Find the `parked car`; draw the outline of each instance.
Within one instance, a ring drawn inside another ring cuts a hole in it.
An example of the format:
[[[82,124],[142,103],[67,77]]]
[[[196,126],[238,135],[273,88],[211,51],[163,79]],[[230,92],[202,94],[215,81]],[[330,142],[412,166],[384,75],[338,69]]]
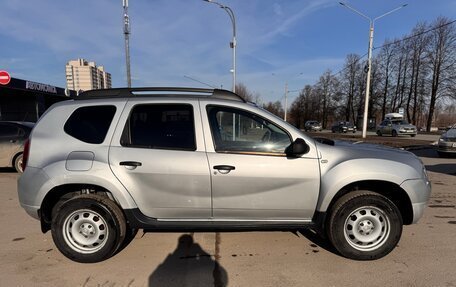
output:
[[[322,126],[320,122],[313,120],[308,120],[310,121],[306,121],[304,128],[305,131],[322,131]]]
[[[357,130],[356,126],[349,122],[345,121],[340,121],[335,123],[332,125],[331,130],[333,133],[339,132],[337,133],[345,133],[350,132],[355,133]]]
[[[409,135],[414,138],[417,134],[417,130],[416,126],[410,124],[404,119],[402,114],[394,113],[389,114],[385,115],[385,120],[381,122],[377,129],[377,136],[390,135],[394,137],[400,135]]]
[[[438,142],[438,146],[437,151],[439,155],[439,156],[444,157],[451,155],[456,155],[456,124],[449,129],[444,133],[441,136]]]
[[[0,167],[10,167],[15,168],[17,172],[22,173],[22,165],[24,142],[28,137],[32,129],[34,124],[29,122],[0,121]]]
[[[370,260],[383,257],[393,250],[401,237],[403,224],[416,223],[422,215],[430,197],[431,187],[425,168],[419,158],[406,151],[362,144],[315,140],[286,122],[229,91],[213,89],[165,88],[125,88],[87,91],[76,98],[53,105],[38,122],[25,146],[24,159],[25,169],[18,181],[19,202],[27,213],[40,221],[43,232],[51,231],[55,245],[66,257],[79,262],[95,262],[104,260],[119,252],[134,236],[139,228],[148,231],[223,230],[294,230],[308,227],[324,234],[343,257],[361,260]]]

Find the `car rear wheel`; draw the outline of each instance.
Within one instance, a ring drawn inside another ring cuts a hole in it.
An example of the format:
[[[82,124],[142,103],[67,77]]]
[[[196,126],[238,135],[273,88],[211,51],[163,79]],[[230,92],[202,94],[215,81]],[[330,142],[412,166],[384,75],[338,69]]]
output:
[[[112,256],[124,241],[126,234],[126,222],[122,212],[116,203],[108,198],[97,195],[89,194],[74,197],[61,204],[53,216],[52,223],[52,235],[54,242],[59,250],[68,258],[75,261],[85,263],[90,263],[102,261]]]
[[[382,136],[382,134],[380,130],[377,130],[376,134],[378,135],[376,136]]]
[[[329,220],[327,228],[328,237],[335,248],[345,257],[357,260],[373,260],[383,257],[392,251],[400,240],[403,224],[401,215],[396,205],[387,198],[380,194],[368,191],[355,191],[342,196],[334,205]]]
[[[15,170],[19,173],[22,173],[23,171],[22,165],[23,159],[23,155],[22,153],[18,155],[17,155],[14,160],[14,166]]]
[[[392,132],[392,136],[395,137],[399,136],[398,135],[396,130],[393,130]]]

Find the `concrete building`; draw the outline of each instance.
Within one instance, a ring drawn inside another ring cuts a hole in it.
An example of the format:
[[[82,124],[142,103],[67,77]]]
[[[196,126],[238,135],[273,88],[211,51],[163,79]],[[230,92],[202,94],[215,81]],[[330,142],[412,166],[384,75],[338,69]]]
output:
[[[106,89],[112,87],[111,82],[111,74],[105,71],[103,66],[96,66],[96,62],[89,62],[81,58],[76,60],[71,60],[67,63],[66,68],[66,74],[67,88],[73,90],[79,91],[83,91],[95,89]]]

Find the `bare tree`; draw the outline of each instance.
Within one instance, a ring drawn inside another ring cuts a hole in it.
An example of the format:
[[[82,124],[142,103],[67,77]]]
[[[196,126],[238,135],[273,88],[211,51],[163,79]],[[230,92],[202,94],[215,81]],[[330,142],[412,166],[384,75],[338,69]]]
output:
[[[454,75],[455,56],[456,44],[456,35],[454,27],[455,26],[449,25],[450,21],[448,18],[440,17],[431,25],[436,29],[432,31],[431,35],[429,55],[430,65],[432,75],[430,100],[428,117],[426,126],[426,130],[430,131],[432,125],[437,99],[451,89],[449,86]]]
[[[280,101],[275,101],[277,102],[269,102],[263,105],[263,108],[274,114],[279,117],[282,118],[284,117],[284,110]]]
[[[243,83],[237,83],[236,86],[236,94],[243,98],[244,100],[248,102],[252,102],[254,101],[256,97],[254,97],[254,96]]]
[[[388,101],[393,101],[389,98],[391,82],[393,74],[393,63],[394,57],[396,50],[394,46],[388,41],[386,41],[381,50],[378,56],[380,68],[382,72],[383,89],[380,103],[381,109],[381,118],[383,119],[387,113]]]
[[[342,81],[343,93],[345,96],[345,104],[344,102],[345,109],[344,116],[346,121],[350,121],[350,119],[355,119],[355,109],[354,100],[355,96],[359,91],[358,83],[359,84],[358,78],[360,74],[362,75],[361,65],[360,60],[360,56],[355,54],[349,54],[346,59],[344,67],[344,72],[341,81]]]

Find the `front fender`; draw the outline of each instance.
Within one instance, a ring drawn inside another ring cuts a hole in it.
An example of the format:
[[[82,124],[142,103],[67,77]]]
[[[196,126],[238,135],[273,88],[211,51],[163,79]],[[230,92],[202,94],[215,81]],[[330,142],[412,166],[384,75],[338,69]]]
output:
[[[327,211],[329,205],[338,192],[346,186],[353,183],[363,181],[381,181],[393,183],[400,186],[405,180],[416,179],[421,177],[413,167],[396,161],[381,159],[355,159],[342,162],[332,166],[329,162],[321,164],[322,175],[321,178],[321,187],[320,194],[317,206],[317,210],[323,212]],[[405,190],[408,193],[413,191]]]

